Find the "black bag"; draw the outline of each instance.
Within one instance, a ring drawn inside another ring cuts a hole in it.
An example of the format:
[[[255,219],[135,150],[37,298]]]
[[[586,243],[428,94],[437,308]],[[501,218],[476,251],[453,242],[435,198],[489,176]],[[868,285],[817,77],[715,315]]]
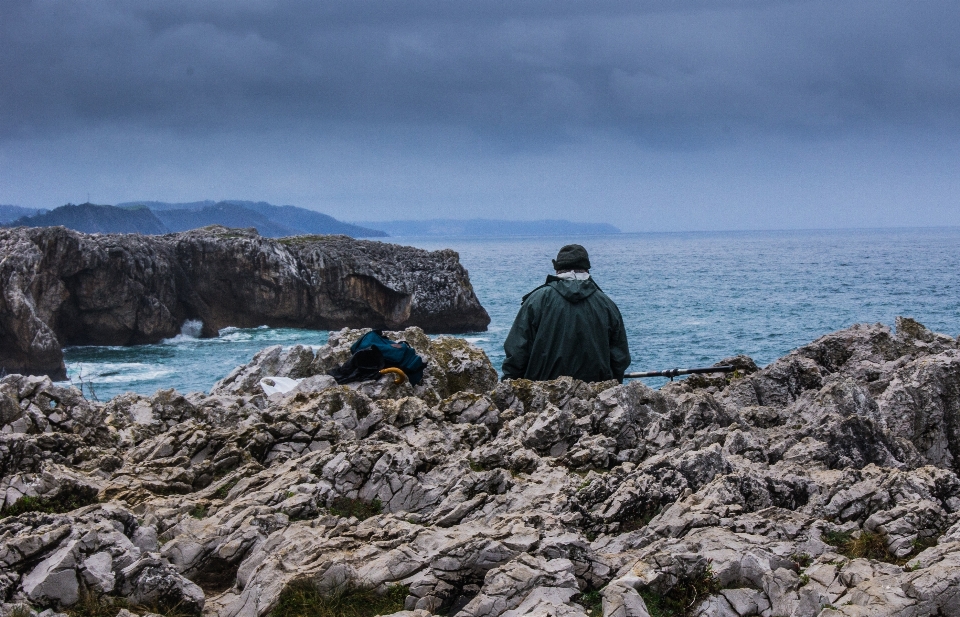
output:
[[[373,330],[362,337],[351,346],[352,357],[342,365],[326,372],[340,384],[378,378],[382,368],[393,367],[403,370],[413,386],[421,382],[426,363],[407,342],[396,342],[384,337],[381,330]]]
[[[378,378],[381,375],[379,371],[385,367],[383,356],[379,349],[375,347],[370,347],[355,353],[346,363],[327,371],[328,375],[332,376],[338,384],[342,384]]]

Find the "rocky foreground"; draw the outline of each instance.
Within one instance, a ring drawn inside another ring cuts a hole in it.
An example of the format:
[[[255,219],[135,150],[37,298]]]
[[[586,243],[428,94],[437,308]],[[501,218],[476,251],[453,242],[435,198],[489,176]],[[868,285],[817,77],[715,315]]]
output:
[[[216,226],[164,236],[129,234],[88,235],[60,227],[0,229],[0,373],[45,374],[57,379],[66,379],[62,347],[69,344],[122,345],[152,343],[177,335],[186,320],[201,320],[203,336],[214,336],[226,326],[249,327],[260,326],[330,329],[363,325],[381,328],[419,326],[432,333],[484,331],[491,320],[477,299],[456,252],[448,250],[430,252],[414,248],[337,236],[298,236],[276,240],[260,237],[255,230],[229,229]]]
[[[462,617],[706,615],[715,616],[960,615],[960,350],[956,340],[899,318],[895,335],[884,325],[862,325],[827,335],[758,371],[748,357],[730,359],[742,369],[729,378],[693,378],[653,390],[640,383],[582,383],[565,377],[552,382],[500,381],[485,354],[461,340],[445,337],[430,340],[416,327],[398,333],[430,361],[424,382],[415,388],[389,379],[338,387],[322,371],[344,360],[359,330],[341,330],[320,350],[268,348],[216,385],[211,394],[162,391],[151,397],[127,394],[100,405],[43,377],[8,376],[0,382],[0,494],[6,509],[0,522],[0,592],[4,613],[65,609],[91,598],[123,598],[130,609],[240,617],[267,616],[290,586],[306,586],[328,593],[347,584],[400,595],[397,617],[454,614]],[[261,391],[272,375],[304,379],[293,392],[266,397]]]

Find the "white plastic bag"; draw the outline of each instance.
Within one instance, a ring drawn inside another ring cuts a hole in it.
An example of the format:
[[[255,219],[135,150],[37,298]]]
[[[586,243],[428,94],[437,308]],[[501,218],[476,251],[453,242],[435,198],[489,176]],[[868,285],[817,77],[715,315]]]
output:
[[[265,395],[269,396],[276,393],[286,393],[291,391],[303,380],[283,377],[267,377],[260,380],[260,386]]]

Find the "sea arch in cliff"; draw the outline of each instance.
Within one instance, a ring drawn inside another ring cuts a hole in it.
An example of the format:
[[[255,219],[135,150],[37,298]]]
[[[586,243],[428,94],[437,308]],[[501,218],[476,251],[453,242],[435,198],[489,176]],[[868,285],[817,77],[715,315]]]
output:
[[[491,320],[477,298],[455,251],[426,251],[414,248],[336,236],[306,236],[275,240],[261,237],[254,231],[213,227],[156,237],[133,234],[88,235],[61,228],[20,228],[0,230],[0,250],[4,256],[0,269],[0,365],[7,373],[46,374],[54,378],[65,378],[62,346],[72,344],[128,345],[156,342],[176,335],[187,318],[203,321],[203,336],[213,336],[224,327],[268,326],[325,329],[348,327],[421,327],[429,333],[484,331]]]

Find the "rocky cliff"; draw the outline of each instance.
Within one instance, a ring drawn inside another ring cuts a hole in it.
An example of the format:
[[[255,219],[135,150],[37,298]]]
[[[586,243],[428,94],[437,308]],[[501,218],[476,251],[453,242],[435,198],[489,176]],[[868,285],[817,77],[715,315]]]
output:
[[[57,379],[66,376],[60,347],[71,344],[125,345],[155,342],[176,335],[186,319],[202,319],[204,335],[213,336],[225,326],[249,327],[263,325],[321,329],[352,327],[400,328],[413,325],[434,333],[485,330],[490,318],[478,301],[456,253],[449,250],[435,252],[338,236],[300,236],[271,241],[252,231],[213,227],[163,236],[117,235],[87,235],[62,228],[0,228],[0,367],[8,373],[47,374]]]
[[[267,348],[203,395],[162,391],[151,397],[128,394],[99,405],[42,377],[7,376],[0,388],[0,596],[4,611],[63,610],[84,602],[84,615],[169,611],[231,617],[297,614],[284,609],[346,590],[367,595],[366,608],[399,617],[633,616],[661,615],[834,617],[960,615],[960,358],[958,341],[901,318],[895,334],[883,325],[861,325],[822,337],[759,370],[745,356],[734,359],[741,370],[724,378],[694,377],[654,391],[640,383],[498,381],[485,354],[456,338],[429,339],[415,327],[399,333],[430,361],[423,383],[415,388],[389,378],[338,387],[322,371],[344,359],[361,330],[336,331],[325,348]],[[303,379],[294,391],[266,397],[261,388],[275,376]]]

